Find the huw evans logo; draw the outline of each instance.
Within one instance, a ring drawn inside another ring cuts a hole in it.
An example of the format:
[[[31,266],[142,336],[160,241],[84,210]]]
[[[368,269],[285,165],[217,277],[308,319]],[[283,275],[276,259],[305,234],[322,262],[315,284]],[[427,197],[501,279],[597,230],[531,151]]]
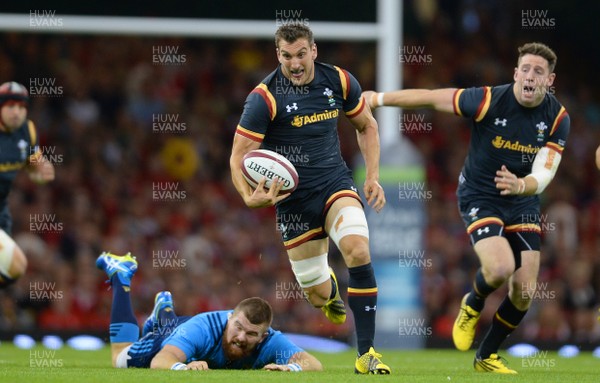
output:
[[[158,201],[182,201],[186,199],[187,195],[185,190],[179,190],[180,186],[179,182],[153,182],[152,187],[152,194],[153,200]]]
[[[152,46],[152,61],[153,65],[182,65],[186,63],[187,59],[186,55],[179,52],[180,46],[170,46]]]
[[[298,24],[308,26],[309,24],[309,18],[302,18],[302,10],[294,9],[282,9],[280,10],[275,10],[276,27],[287,25]]]
[[[180,115],[178,114],[152,114],[152,131],[155,133],[183,133],[187,131],[187,127],[186,122],[179,121]]]
[[[63,18],[56,15],[56,10],[30,10],[29,26],[33,28],[59,28],[63,27]]]
[[[54,214],[40,213],[42,214],[30,214],[29,230],[33,233],[57,233],[63,231],[63,223],[57,221],[57,216]]]
[[[56,85],[56,78],[50,78],[40,77],[42,78],[35,77],[37,78],[30,78],[29,83],[29,95],[32,97],[59,97],[63,96],[63,85]]]
[[[554,17],[550,17],[547,10],[536,9],[528,10],[523,9],[521,12],[521,24],[522,28],[529,29],[554,29],[556,26],[556,20]]]
[[[63,291],[57,289],[57,283],[55,282],[35,281],[37,282],[29,282],[29,297],[30,301],[52,301],[59,300],[63,299],[64,295]]]
[[[187,260],[185,258],[181,258],[178,250],[156,250],[152,252],[152,260],[153,268],[170,269],[181,269],[186,268],[187,264]]]

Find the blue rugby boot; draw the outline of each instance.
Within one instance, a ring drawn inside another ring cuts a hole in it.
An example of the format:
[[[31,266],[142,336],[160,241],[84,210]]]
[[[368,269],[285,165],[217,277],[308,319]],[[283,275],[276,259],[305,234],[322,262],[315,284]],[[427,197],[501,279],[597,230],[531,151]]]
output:
[[[152,331],[156,325],[160,325],[159,317],[159,313],[164,309],[169,309],[172,311],[174,306],[171,293],[168,291],[162,291],[157,293],[155,297],[155,304],[152,312],[145,321],[143,326],[142,335],[143,336]]]
[[[96,267],[105,271],[109,279],[116,273],[122,285],[129,287],[131,283],[131,279],[137,270],[138,266],[137,261],[131,254],[130,252],[122,256],[115,255],[108,252],[104,252],[96,259]]]

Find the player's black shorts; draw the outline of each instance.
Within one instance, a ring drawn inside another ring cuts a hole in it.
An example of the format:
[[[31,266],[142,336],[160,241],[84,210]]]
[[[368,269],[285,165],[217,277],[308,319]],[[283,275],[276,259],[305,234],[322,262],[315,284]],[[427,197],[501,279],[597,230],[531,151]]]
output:
[[[12,218],[7,204],[6,203],[1,205],[0,208],[0,229],[4,230],[10,237],[12,230]]]
[[[540,205],[538,196],[517,197],[493,196],[478,194],[461,184],[457,191],[459,211],[464,222],[471,241],[473,245],[481,239],[494,236],[505,236],[514,252],[517,269],[520,265],[521,251],[532,250],[539,251],[541,243],[540,212]]]
[[[191,318],[190,316],[184,316],[182,317],[178,317],[172,324],[164,325],[159,328],[155,328],[137,341],[132,344],[127,354],[130,358],[127,362],[127,368],[149,368],[151,362],[154,357],[162,348],[162,344],[165,339],[169,337],[178,326]]]
[[[306,241],[326,238],[327,234],[325,230],[325,217],[333,202],[342,197],[352,197],[362,203],[349,170],[340,175],[324,175],[325,181],[317,188],[296,190],[292,195],[276,205],[276,229],[280,232],[285,248],[290,249],[300,245]]]

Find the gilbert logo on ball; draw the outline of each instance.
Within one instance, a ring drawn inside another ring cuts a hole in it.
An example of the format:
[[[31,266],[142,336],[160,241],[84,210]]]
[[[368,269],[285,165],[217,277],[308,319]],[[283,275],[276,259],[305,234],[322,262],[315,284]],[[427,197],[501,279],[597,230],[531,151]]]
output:
[[[249,152],[243,157],[242,170],[243,175],[247,182],[254,188],[256,188],[261,179],[265,176],[266,180],[265,187],[270,188],[272,182],[276,177],[284,181],[282,188],[279,194],[287,194],[293,192],[298,185],[298,174],[293,164],[282,155],[270,150],[262,149],[257,149]]]

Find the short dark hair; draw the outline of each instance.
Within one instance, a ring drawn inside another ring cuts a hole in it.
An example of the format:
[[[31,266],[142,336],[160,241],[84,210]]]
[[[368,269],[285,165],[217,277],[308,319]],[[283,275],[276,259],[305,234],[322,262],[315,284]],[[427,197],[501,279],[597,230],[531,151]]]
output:
[[[282,39],[288,43],[292,43],[301,38],[306,38],[311,46],[314,44],[314,39],[312,31],[309,27],[304,24],[300,23],[292,23],[283,25],[278,28],[275,34],[275,44],[278,49],[279,47],[279,43]]]
[[[241,311],[252,324],[257,325],[267,324],[269,326],[271,325],[273,317],[272,309],[269,303],[265,300],[259,297],[253,297],[242,300],[240,303],[238,303],[234,309],[233,316]]]
[[[536,42],[531,42],[523,45],[518,48],[519,53],[518,62],[518,66],[523,55],[530,54],[540,56],[547,60],[550,73],[553,73],[557,61],[557,57],[555,53],[551,48],[546,45],[542,43]]]

